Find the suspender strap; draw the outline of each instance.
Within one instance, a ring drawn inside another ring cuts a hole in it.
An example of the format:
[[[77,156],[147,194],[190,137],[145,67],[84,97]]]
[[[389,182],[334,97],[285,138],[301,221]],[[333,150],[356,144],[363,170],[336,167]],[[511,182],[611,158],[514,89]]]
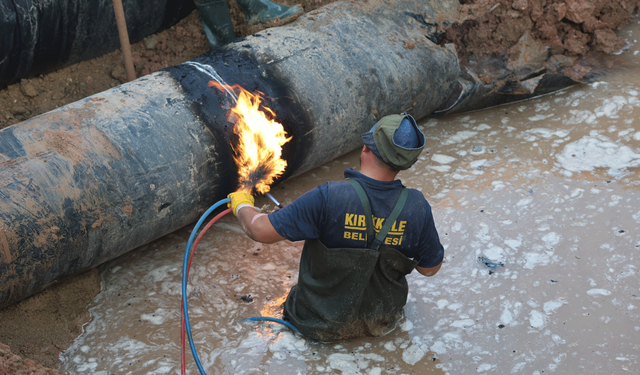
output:
[[[348,181],[355,189],[363,205],[365,213],[365,217],[367,228],[367,235],[368,247],[374,250],[378,250],[383,241],[405,205],[408,195],[408,190],[405,188],[402,189],[400,196],[394,208],[388,218],[384,222],[384,224],[380,231],[373,241],[372,241],[374,233],[374,228],[372,220],[372,213],[369,199],[361,185],[356,180],[349,179]]]
[[[367,229],[367,247],[370,247],[372,240],[374,237],[374,228],[372,220],[372,212],[370,204],[368,197],[365,192],[360,183],[352,179],[348,179],[347,182],[351,184],[355,189],[362,203],[364,210]]]
[[[384,240],[389,231],[401,212],[405,205],[407,198],[408,194],[408,190],[405,188],[403,188],[397,203],[393,210],[389,216],[384,222],[384,224],[381,230],[376,237],[371,247],[372,249],[377,250]]]

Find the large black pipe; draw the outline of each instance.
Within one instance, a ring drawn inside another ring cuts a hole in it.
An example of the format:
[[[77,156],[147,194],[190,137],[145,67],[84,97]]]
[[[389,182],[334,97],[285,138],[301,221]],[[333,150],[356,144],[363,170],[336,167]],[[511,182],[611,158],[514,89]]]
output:
[[[206,83],[218,77],[228,84],[238,84],[251,91],[260,91],[270,98],[266,104],[274,110],[293,140],[285,146],[284,155],[289,164],[284,178],[299,174],[361,146],[360,133],[370,128],[380,116],[407,110],[420,119],[430,114],[455,92],[460,72],[455,52],[431,43],[423,18],[441,19],[458,4],[456,0],[424,1],[399,0],[362,3],[333,3],[284,27],[269,29],[178,66],[139,79],[31,119],[0,131],[0,308],[40,290],[64,276],[86,270],[193,222],[205,209],[234,189],[238,173],[231,157],[232,125],[227,120],[227,109],[233,104],[229,97]]]
[[[26,77],[33,76],[96,57],[119,48],[120,44],[112,0],[0,0],[0,87],[14,82]],[[193,0],[123,0],[129,35],[132,42],[140,41],[145,37],[172,26],[195,9]]]

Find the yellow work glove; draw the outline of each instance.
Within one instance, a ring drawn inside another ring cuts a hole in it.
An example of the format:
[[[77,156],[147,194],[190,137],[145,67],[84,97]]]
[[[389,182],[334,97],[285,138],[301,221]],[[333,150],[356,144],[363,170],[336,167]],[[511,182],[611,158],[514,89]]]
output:
[[[254,197],[246,192],[240,191],[236,191],[236,192],[229,194],[228,197],[230,201],[227,205],[228,208],[231,208],[235,216],[237,216],[238,211],[242,208],[247,206],[254,207]]]

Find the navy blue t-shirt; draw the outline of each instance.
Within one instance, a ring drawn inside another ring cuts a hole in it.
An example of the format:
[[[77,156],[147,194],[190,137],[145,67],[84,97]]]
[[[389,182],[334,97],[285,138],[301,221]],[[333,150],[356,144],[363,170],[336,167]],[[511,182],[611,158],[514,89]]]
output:
[[[367,248],[366,236],[367,232],[364,211],[361,201],[355,189],[346,181],[331,181],[323,184],[306,193],[291,204],[268,215],[276,231],[285,238],[291,241],[318,239],[329,248]],[[398,250],[408,257],[416,259],[420,256],[419,266],[428,268],[437,266],[443,260],[444,250],[440,242],[433,218],[431,208],[421,192],[409,188],[409,195],[403,210],[387,235],[383,243]],[[388,217],[398,201],[403,186],[400,180],[388,181],[375,180],[351,169],[347,169],[344,174],[346,178],[357,180],[363,187],[369,199],[372,210],[373,222],[376,233],[381,229],[384,219]]]

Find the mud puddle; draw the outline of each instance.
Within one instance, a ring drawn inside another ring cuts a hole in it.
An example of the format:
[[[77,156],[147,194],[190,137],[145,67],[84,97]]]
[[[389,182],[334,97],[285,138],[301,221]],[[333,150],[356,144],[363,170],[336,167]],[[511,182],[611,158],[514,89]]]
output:
[[[638,24],[624,34],[632,44],[625,57],[628,68],[599,81],[534,100],[453,117],[434,119],[422,123],[429,147],[413,169],[400,175],[406,186],[420,189],[430,201],[446,253],[443,269],[433,278],[410,274],[410,293],[404,325],[386,337],[328,344],[310,342],[278,324],[242,322],[245,317],[280,314],[279,306],[295,281],[302,243],[256,244],[244,236],[232,215],[217,222],[201,241],[191,269],[189,308],[195,344],[203,365],[209,374],[325,374],[493,373],[508,374],[578,373],[615,374],[638,372],[640,348],[640,288],[638,282],[640,203],[639,181],[640,151],[640,82]],[[182,260],[191,228],[186,228],[102,266],[103,290],[90,307],[94,318],[63,357],[63,369],[76,374],[153,374],[180,372],[180,311]],[[274,197],[286,204],[323,181],[342,178],[342,170],[359,165],[356,151],[273,188]],[[198,372],[188,348],[188,374]],[[274,206],[265,197],[257,203]]]

